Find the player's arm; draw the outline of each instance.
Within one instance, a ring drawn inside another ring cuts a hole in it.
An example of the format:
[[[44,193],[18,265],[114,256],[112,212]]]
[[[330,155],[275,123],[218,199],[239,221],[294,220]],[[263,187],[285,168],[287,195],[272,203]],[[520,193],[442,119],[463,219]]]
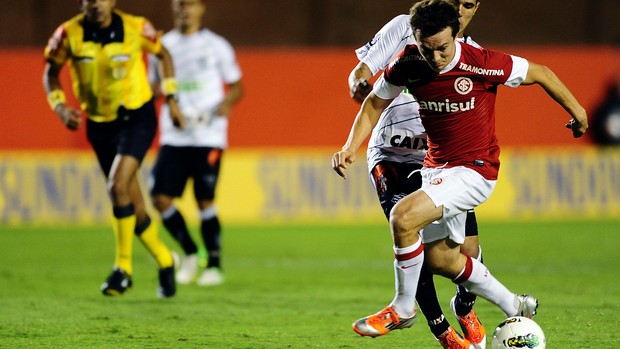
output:
[[[400,15],[395,17],[383,26],[367,44],[356,50],[357,59],[361,62],[349,73],[348,83],[351,97],[357,102],[362,103],[364,99],[372,90],[372,85],[368,82],[370,78],[386,67],[394,56],[405,47],[407,34],[409,29],[409,15]]]
[[[347,177],[346,170],[355,160],[355,154],[363,142],[368,137],[378,121],[381,114],[389,105],[393,99],[385,100],[371,92],[364,101],[356,117],[352,126],[347,140],[341,151],[334,154],[332,158],[332,167],[337,174],[346,179]]]
[[[220,116],[228,116],[230,113],[233,106],[240,100],[243,93],[243,85],[241,80],[231,83],[226,84],[226,94],[224,99],[219,105],[215,113]]]
[[[353,99],[359,103],[362,103],[364,100],[372,90],[372,85],[368,81],[373,75],[369,67],[363,62],[359,62],[349,75],[348,82],[350,90],[350,95]]]
[[[581,137],[585,133],[588,126],[588,120],[586,111],[579,103],[570,91],[555,74],[555,73],[545,66],[531,62],[528,62],[529,65],[527,75],[522,85],[538,84],[559,104],[574,118],[565,126],[571,129],[575,138]]]
[[[170,116],[173,123],[178,129],[183,129],[185,125],[184,119],[177,104],[177,83],[174,77],[174,68],[172,58],[170,54],[166,48],[162,46],[160,51],[155,54],[158,61],[161,72],[162,79],[161,82],[161,89],[166,99],[170,112]]]
[[[82,120],[80,112],[76,109],[66,105],[66,98],[60,82],[59,76],[63,65],[56,63],[52,61],[48,61],[45,67],[43,77],[43,85],[47,95],[48,102],[52,110],[58,115],[60,119],[67,128],[71,130],[76,130],[80,127]]]

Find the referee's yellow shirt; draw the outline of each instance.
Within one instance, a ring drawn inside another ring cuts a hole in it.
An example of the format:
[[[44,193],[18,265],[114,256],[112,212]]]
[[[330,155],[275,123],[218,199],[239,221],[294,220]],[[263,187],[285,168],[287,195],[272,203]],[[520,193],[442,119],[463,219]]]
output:
[[[137,109],[152,98],[153,94],[149,84],[144,59],[144,52],[155,54],[160,53],[162,46],[160,39],[161,33],[156,31],[147,19],[127,14],[114,9],[112,16],[112,24],[107,28],[101,29],[86,21],[83,13],[62,24],[51,37],[45,50],[45,59],[60,65],[69,62],[74,92],[79,100],[82,109],[94,122],[108,122],[117,118],[117,110],[121,105],[130,110]]]

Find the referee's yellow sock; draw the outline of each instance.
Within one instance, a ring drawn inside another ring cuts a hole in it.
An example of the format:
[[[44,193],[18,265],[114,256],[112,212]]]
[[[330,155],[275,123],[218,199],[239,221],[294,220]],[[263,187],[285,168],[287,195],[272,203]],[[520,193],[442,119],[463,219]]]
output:
[[[173,258],[171,252],[159,237],[158,232],[157,225],[151,221],[150,217],[147,216],[145,221],[135,227],[135,233],[139,238],[147,249],[156,260],[160,268],[165,268],[173,266],[174,264]]]
[[[115,224],[114,223],[115,246],[115,266],[125,271],[127,274],[132,275],[132,260],[133,238],[133,234],[136,224],[136,217],[133,206],[131,205],[120,208],[114,208]]]

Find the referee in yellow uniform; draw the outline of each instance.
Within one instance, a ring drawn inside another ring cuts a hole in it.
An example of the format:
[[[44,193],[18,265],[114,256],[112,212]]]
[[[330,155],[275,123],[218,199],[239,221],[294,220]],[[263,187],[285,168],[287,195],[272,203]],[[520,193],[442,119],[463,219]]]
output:
[[[137,235],[159,264],[159,279],[158,296],[165,298],[174,296],[176,289],[174,278],[174,264],[172,254],[159,238],[156,226],[146,213],[144,200],[139,186],[138,169],[156,134],[157,120],[153,100],[153,93],[149,85],[143,55],[145,51],[158,57],[163,74],[162,90],[170,107],[172,121],[178,127],[183,128],[183,118],[175,101],[176,85],[171,57],[161,43],[159,34],[147,19],[127,14],[115,9],[116,0],[80,0],[82,13],[63,23],[51,37],[45,50],[46,66],[43,79],[50,106],[69,130],[77,130],[82,122],[81,112],[67,105],[62,87],[59,80],[59,73],[65,63],[69,65],[73,83],[73,89],[87,118],[87,137],[95,152],[100,165],[107,179],[107,189],[112,202],[115,225],[114,229],[116,246],[115,263],[113,270],[100,289],[104,295],[121,295],[131,286],[133,234]]]

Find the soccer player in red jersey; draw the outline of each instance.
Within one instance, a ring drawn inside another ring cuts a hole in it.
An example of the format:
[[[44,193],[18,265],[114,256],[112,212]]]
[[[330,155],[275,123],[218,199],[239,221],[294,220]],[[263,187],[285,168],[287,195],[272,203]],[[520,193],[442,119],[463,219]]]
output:
[[[367,161],[371,181],[376,191],[381,206],[388,221],[392,207],[402,198],[420,188],[422,183],[420,171],[427,151],[426,144],[426,134],[420,120],[419,105],[412,95],[404,90],[381,115],[373,130],[368,142]],[[460,335],[451,325],[444,315],[438,300],[432,275],[424,266],[419,279],[416,301],[425,318],[433,335],[444,348],[457,349],[486,349],[486,330],[473,309],[474,304],[477,296],[469,292],[462,286],[457,286],[457,293],[450,303],[450,307],[457,318],[464,336]],[[369,42],[355,51],[359,62],[349,75],[350,95],[356,101],[361,103],[372,90],[372,84],[367,82],[372,76],[383,71],[396,56],[408,45],[416,43],[410,25],[410,16],[403,14],[395,17],[382,27]],[[456,36],[458,41],[477,47],[481,47],[472,38],[464,33],[480,6],[479,0],[452,0],[459,9],[459,17],[460,29]],[[469,210],[465,225],[465,241],[460,247],[462,253],[475,257],[482,262],[482,251],[479,247],[478,228],[474,210]]]
[[[481,262],[460,253],[459,246],[463,243],[466,212],[486,201],[494,189],[499,169],[499,148],[495,131],[495,101],[498,85],[513,86],[538,84],[571,115],[572,119],[566,126],[571,129],[574,137],[581,137],[588,127],[587,114],[569,90],[550,69],[520,57],[461,44],[454,39],[459,29],[458,10],[451,2],[444,0],[423,0],[411,8],[411,24],[417,44],[407,46],[401,55],[391,63],[363,103],[344,146],[332,159],[333,169],[345,178],[347,168],[355,159],[354,154],[376,124],[382,111],[406,88],[420,104],[420,115],[427,134],[428,150],[422,171],[423,187],[396,203],[390,214],[390,226],[394,243],[396,288],[395,297],[389,305],[378,313],[359,319],[354,325],[358,333],[370,336],[378,336],[393,330],[410,326],[415,313],[415,300],[417,285],[423,260],[434,271],[499,306],[507,316],[519,315],[533,317],[539,302],[532,296],[514,294],[498,281]]]

